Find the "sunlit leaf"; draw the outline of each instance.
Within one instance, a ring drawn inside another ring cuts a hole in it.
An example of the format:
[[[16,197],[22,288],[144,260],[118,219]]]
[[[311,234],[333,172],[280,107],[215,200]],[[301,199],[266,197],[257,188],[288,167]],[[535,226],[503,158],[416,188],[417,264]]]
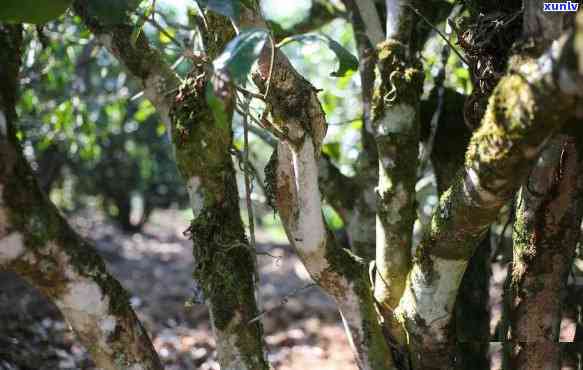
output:
[[[259,56],[266,42],[269,38],[269,34],[265,29],[251,28],[243,31],[228,43],[222,54],[217,57],[213,63],[216,70],[227,70],[231,78],[237,83],[241,83],[245,81],[253,65]]]
[[[216,124],[221,127],[228,127],[230,123],[227,114],[225,105],[222,99],[216,96],[214,92],[214,88],[211,82],[209,82],[206,88],[206,97],[207,103],[210,107],[212,111]]]
[[[292,42],[313,43],[322,43],[328,46],[329,49],[335,54],[338,59],[339,63],[337,70],[331,73],[331,76],[336,77],[341,77],[346,75],[351,71],[356,71],[358,68],[358,59],[353,55],[340,44],[326,35],[313,33],[307,33],[288,37],[281,41],[278,46],[283,46]]]
[[[324,145],[322,149],[324,153],[328,155],[330,157],[335,160],[339,160],[341,156],[341,143],[337,142],[332,142],[334,143],[329,143]]]

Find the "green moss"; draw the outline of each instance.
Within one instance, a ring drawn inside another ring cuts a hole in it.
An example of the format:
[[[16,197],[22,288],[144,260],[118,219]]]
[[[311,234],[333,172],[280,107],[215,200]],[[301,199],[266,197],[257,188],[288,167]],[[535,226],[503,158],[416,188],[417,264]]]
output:
[[[378,45],[377,49],[378,57],[378,65],[380,73],[381,84],[375,91],[373,99],[373,122],[378,122],[384,115],[386,109],[391,106],[401,103],[405,103],[413,106],[417,106],[423,86],[424,75],[422,66],[418,59],[408,57],[406,45],[396,40],[388,40]]]
[[[352,282],[358,281],[364,279],[368,280],[368,267],[365,261],[353,253],[350,249],[342,247],[335,242],[333,237],[330,233],[326,245],[326,252],[325,257],[330,266],[329,268],[332,272],[337,273],[344,277],[348,280]]]
[[[211,88],[207,71],[200,65],[191,72],[180,87],[171,114],[173,137],[178,168],[186,180],[196,177],[200,182],[198,191],[203,200],[202,209],[191,223],[189,230],[193,241],[193,254],[196,265],[192,276],[201,287],[212,311],[213,326],[227,337],[235,337],[237,341],[235,350],[243,356],[248,367],[254,369],[267,369],[263,354],[262,327],[259,321],[248,324],[258,313],[255,298],[254,273],[255,269],[254,254],[247,240],[240,215],[236,176],[231,157],[232,135],[231,126],[218,123],[207,101],[207,89]],[[218,29],[206,39],[209,55],[216,56],[232,36],[232,27],[226,18],[208,13],[208,21],[217,24]],[[231,122],[233,112],[231,87],[226,84],[212,87],[222,89],[223,106],[227,122]],[[220,33],[227,26],[226,33]]]

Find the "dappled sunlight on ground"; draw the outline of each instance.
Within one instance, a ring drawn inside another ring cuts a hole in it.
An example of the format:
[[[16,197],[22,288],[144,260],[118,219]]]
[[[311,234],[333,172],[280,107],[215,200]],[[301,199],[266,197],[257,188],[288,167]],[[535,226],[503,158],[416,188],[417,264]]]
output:
[[[189,224],[183,212],[169,210],[156,212],[140,234],[126,235],[109,223],[98,217],[79,214],[71,222],[80,233],[95,242],[100,253],[105,259],[110,270],[132,294],[131,301],[139,316],[152,336],[153,342],[167,370],[217,369],[215,345],[208,323],[208,313],[204,305],[184,306],[193,291],[192,272],[193,264],[190,243],[182,234]],[[259,231],[257,235],[260,251],[271,254],[259,256],[263,315],[269,359],[275,369],[357,370],[334,303],[315,287],[303,288],[311,283],[299,261],[286,245],[268,245],[267,234]],[[2,272],[0,276],[0,369],[93,369],[83,347],[79,345],[56,309],[37,293],[10,273]],[[285,305],[280,303],[289,294],[299,290],[296,296],[287,297]]]

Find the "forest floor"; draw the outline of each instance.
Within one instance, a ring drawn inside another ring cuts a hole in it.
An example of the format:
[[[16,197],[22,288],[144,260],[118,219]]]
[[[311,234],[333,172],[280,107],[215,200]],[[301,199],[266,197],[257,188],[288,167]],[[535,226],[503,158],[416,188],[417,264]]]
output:
[[[215,345],[209,325],[208,312],[204,305],[184,305],[194,291],[192,277],[193,261],[190,241],[182,235],[189,222],[180,211],[167,210],[155,212],[141,233],[130,235],[123,233],[101,218],[80,213],[70,221],[81,234],[94,242],[113,274],[131,294],[131,302],[150,334],[154,344],[167,370],[217,370]],[[259,255],[262,307],[266,312],[262,317],[270,361],[277,370],[307,369],[330,370],[356,370],[349,344],[345,337],[340,317],[332,301],[316,287],[308,287],[311,281],[302,265],[287,245],[274,244],[267,233],[257,230],[258,249],[280,258]],[[0,370],[94,369],[85,350],[78,342],[56,308],[33,289],[9,272],[0,272]],[[287,297],[287,303],[281,305],[282,299],[295,292],[293,296]]]
[[[151,336],[154,344],[167,370],[218,370],[214,340],[210,331],[208,313],[204,304],[185,305],[196,289],[191,278],[193,266],[191,243],[183,234],[189,221],[181,211],[156,211],[141,233],[125,234],[108,222],[92,213],[81,213],[71,219],[72,225],[84,236],[93,241],[111,271],[131,294],[131,302]],[[279,244],[265,231],[259,228],[256,232],[259,250],[280,258],[259,255],[259,262],[263,313],[262,320],[265,330],[269,359],[275,370],[356,370],[356,366],[337,311],[333,302],[316,287],[311,286],[311,281],[301,263],[286,244]],[[0,370],[94,370],[85,350],[78,342],[56,308],[37,292],[9,272],[0,272]],[[492,316],[492,332],[501,313],[502,299],[501,295],[506,268],[503,264],[493,263],[490,292],[490,309]],[[575,328],[573,319],[564,319],[561,332],[561,341],[572,341]],[[500,369],[500,344],[491,343],[492,369]]]

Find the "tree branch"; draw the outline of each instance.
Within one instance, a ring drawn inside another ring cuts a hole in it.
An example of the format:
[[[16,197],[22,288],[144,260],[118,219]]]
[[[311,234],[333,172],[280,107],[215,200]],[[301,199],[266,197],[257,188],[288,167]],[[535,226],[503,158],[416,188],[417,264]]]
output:
[[[22,29],[18,26],[0,25],[0,80],[7,82],[0,90],[0,268],[13,270],[55,303],[89,352],[97,367],[109,370],[141,369],[159,370],[163,368],[146,332],[131,308],[127,294],[116,279],[107,272],[104,262],[91,245],[81,238],[68,224],[40,189],[17,141],[14,125],[16,115],[14,110],[20,52],[19,47]]]
[[[355,0],[343,0],[344,5],[350,11],[354,35],[357,47],[359,59],[359,72],[361,80],[362,110],[363,125],[360,131],[363,149],[359,154],[356,165],[358,174],[356,191],[352,195],[355,199],[354,210],[347,221],[347,232],[352,250],[359,256],[367,260],[374,260],[376,251],[376,239],[375,235],[377,206],[375,188],[378,182],[378,154],[372,131],[372,102],[375,80],[375,69],[377,61],[376,51],[370,39],[367,35],[365,24]]]
[[[381,42],[385,39],[385,34],[381,25],[379,15],[374,3],[374,0],[356,0],[355,3],[358,8],[359,12],[364,24],[366,34],[373,46]]]
[[[283,29],[276,22],[267,22],[273,31],[276,41],[280,41],[287,37],[299,34],[311,32],[324,26],[335,19],[346,17],[346,13],[340,9],[328,0],[313,0],[309,13],[303,20],[298,23],[294,24],[291,28]]]
[[[405,337],[400,324],[396,322],[393,313],[399,302],[405,288],[407,276],[411,265],[411,255],[413,228],[416,217],[416,206],[415,187],[417,179],[420,132],[420,97],[422,90],[424,74],[414,46],[409,43],[414,26],[410,19],[409,10],[402,7],[411,1],[397,0],[387,2],[388,18],[392,19],[396,28],[389,33],[391,38],[377,46],[379,60],[380,84],[374,96],[372,132],[375,138],[378,154],[379,180],[377,190],[376,264],[377,272],[375,279],[375,298],[384,309],[383,313],[387,318],[390,332],[398,342],[405,343]],[[392,14],[393,7],[399,7],[398,13]]]
[[[580,234],[581,217],[583,212],[583,179],[579,175],[583,167],[581,159],[583,154],[576,149],[576,138],[561,134],[552,139],[543,152],[525,185],[521,189],[518,202],[517,219],[514,228],[514,258],[512,268],[512,278],[511,339],[516,346],[512,356],[516,369],[531,369],[543,366],[548,369],[560,369],[560,356],[559,337],[563,298],[566,294],[567,279],[575,254],[575,250]],[[528,348],[523,349],[518,342],[529,342],[538,355],[529,355]]]
[[[499,210],[510,198],[528,174],[529,170],[549,137],[563,124],[562,116],[571,114],[575,108],[575,95],[583,93],[581,89],[582,84],[574,85],[572,81],[580,80],[583,63],[578,66],[574,38],[572,34],[556,51],[560,52],[559,61],[548,53],[536,60],[524,58],[515,60],[510,73],[501,79],[492,96],[481,126],[471,139],[463,171],[451,187],[441,198],[433,217],[431,230],[417,248],[407,287],[399,305],[397,314],[406,326],[415,349],[425,354],[417,365],[431,370],[448,359],[448,329],[458,288],[469,258],[491,223],[495,220]],[[576,30],[578,35],[583,35],[583,21]],[[572,77],[567,80],[553,77],[562,75]]]
[[[276,205],[289,240],[312,277],[323,289],[335,299],[340,309],[360,369],[392,369],[391,353],[379,325],[371,292],[367,265],[344,248],[338,245],[325,223],[322,213],[322,201],[318,182],[321,145],[326,132],[325,115],[318,99],[316,89],[295,70],[285,56],[279,50],[274,53],[275,59],[271,70],[271,46],[267,45],[259,59],[258,66],[253,78],[260,91],[265,91],[267,82],[271,82],[269,93],[266,99],[273,121],[281,131],[286,133],[286,138],[278,143],[277,152],[272,158],[275,167],[274,178]],[[265,27],[263,20],[255,13],[246,11],[243,18],[244,24],[258,27]]]

